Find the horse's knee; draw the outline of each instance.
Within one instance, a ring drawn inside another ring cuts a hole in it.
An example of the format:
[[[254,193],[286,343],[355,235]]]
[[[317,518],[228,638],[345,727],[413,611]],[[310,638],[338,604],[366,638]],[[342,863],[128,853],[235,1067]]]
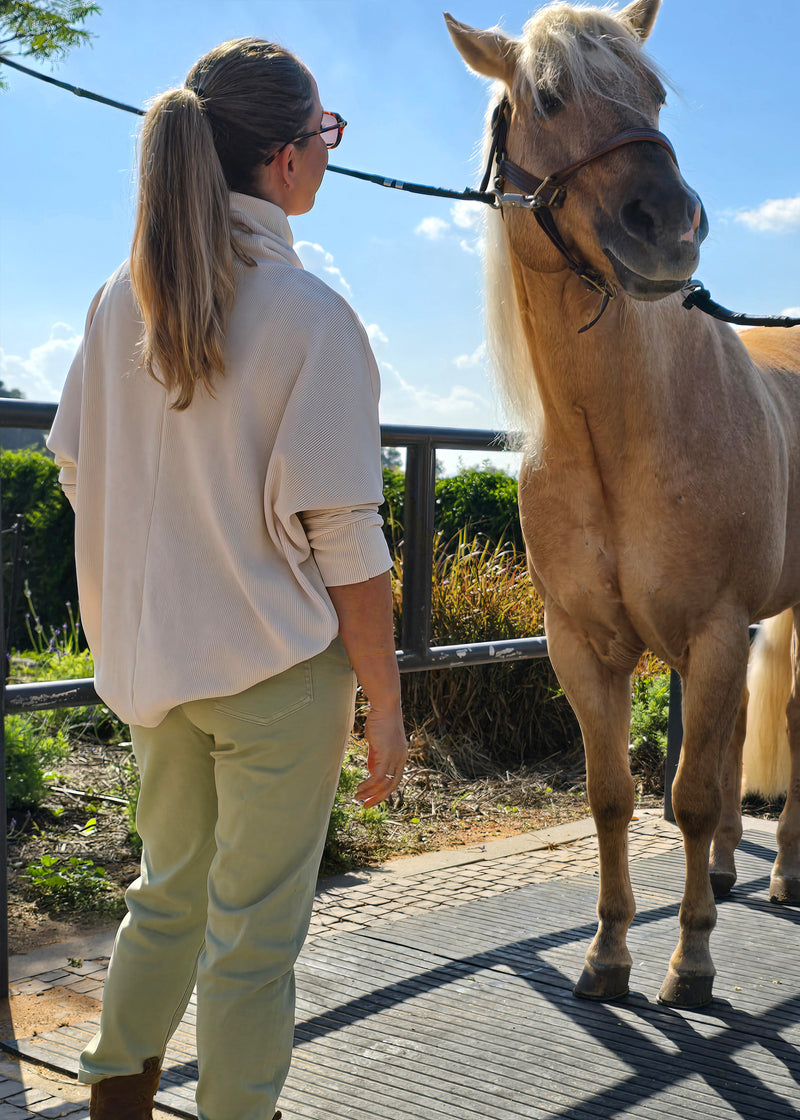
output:
[[[595,823],[599,830],[617,831],[626,828],[632,817],[635,803],[635,788],[632,778],[622,779],[614,786],[605,786],[600,789],[589,789],[589,803]]]
[[[684,835],[694,836],[714,833],[720,819],[722,804],[722,796],[719,783],[691,781],[678,775],[672,787],[672,804],[676,822]]]

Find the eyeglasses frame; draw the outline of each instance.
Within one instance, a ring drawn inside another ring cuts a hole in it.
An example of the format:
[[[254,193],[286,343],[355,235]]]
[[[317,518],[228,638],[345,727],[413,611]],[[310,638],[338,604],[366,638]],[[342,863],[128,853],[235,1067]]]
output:
[[[333,144],[325,144],[329,151],[333,150],[340,144],[344,130],[348,122],[336,112],[324,110],[322,114],[334,117],[336,121],[336,125],[330,125],[302,134],[287,141],[265,160],[263,165],[268,166],[287,146],[326,132],[337,130],[337,135]]]

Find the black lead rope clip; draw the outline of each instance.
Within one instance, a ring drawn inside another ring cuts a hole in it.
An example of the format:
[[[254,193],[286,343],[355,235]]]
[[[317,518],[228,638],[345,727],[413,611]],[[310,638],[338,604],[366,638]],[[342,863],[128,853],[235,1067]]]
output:
[[[730,311],[714,301],[702,282],[694,280],[684,285],[680,292],[683,297],[683,307],[687,309],[696,308],[702,312],[721,321],[736,325],[746,326],[791,327],[800,325],[800,319],[787,316],[756,316]]]

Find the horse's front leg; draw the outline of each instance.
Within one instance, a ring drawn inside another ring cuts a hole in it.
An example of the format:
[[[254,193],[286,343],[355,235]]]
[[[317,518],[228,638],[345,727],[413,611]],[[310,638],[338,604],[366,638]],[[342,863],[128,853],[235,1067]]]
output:
[[[790,756],[790,776],[785,804],[779,820],[777,831],[777,858],[771,874],[770,897],[773,902],[795,905],[800,904],[800,657],[798,653],[798,635],[800,631],[800,607],[794,609],[793,674],[792,692],[786,709],[787,727]]]
[[[720,773],[722,802],[720,819],[712,840],[709,871],[713,893],[716,898],[727,897],[736,882],[735,851],[742,837],[741,789],[742,785],[742,758],[747,722],[748,690],[744,688],[732,736],[723,754]]]
[[[684,734],[681,759],[672,791],[673,810],[683,836],[686,862],[685,890],[680,910],[681,935],[659,994],[660,1003],[687,1008],[703,1006],[711,1000],[715,972],[709,949],[709,940],[716,921],[716,911],[708,867],[711,841],[719,820],[721,804],[720,765],[733,733],[745,684],[748,649],[747,621],[735,622],[727,619],[710,622],[691,643],[683,674],[683,716]]]
[[[561,609],[548,604],[545,614],[549,656],[561,684],[578,718],[583,735],[587,767],[587,794],[597,830],[600,868],[597,933],[587,953],[584,970],[574,990],[577,996],[598,1000],[616,999],[627,994],[632,960],[626,944],[626,935],[635,912],[627,859],[627,831],[634,809],[634,785],[629,768],[628,743],[631,701],[631,671],[608,669],[596,656],[585,635]]]

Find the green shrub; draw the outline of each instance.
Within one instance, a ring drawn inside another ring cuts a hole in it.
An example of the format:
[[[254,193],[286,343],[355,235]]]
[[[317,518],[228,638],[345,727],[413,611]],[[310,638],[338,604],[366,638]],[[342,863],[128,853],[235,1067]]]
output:
[[[37,807],[42,802],[45,792],[45,780],[47,771],[67,756],[69,749],[67,738],[61,730],[52,735],[44,733],[34,716],[12,716],[5,718],[6,778],[6,788],[7,804],[9,809]]]
[[[9,648],[22,648],[28,644],[25,614],[29,612],[22,595],[23,580],[28,579],[46,633],[65,624],[65,603],[77,601],[77,588],[73,555],[74,527],[73,512],[58,483],[58,469],[50,456],[33,450],[3,451],[0,457],[0,485],[2,489],[2,525],[7,531],[17,520],[21,526],[15,579],[5,580],[5,615],[9,638]],[[4,563],[14,563],[15,546],[13,534],[4,538]]]
[[[502,470],[486,465],[483,469],[463,468],[454,476],[437,479],[435,483],[435,502],[434,526],[448,547],[464,529],[471,535],[479,534],[493,545],[505,541],[513,544],[518,551],[523,549],[517,502],[517,480]],[[401,546],[404,534],[404,499],[405,475],[399,468],[383,467],[384,502],[380,509],[384,522],[384,534],[393,553]]]
[[[455,476],[438,479],[435,486],[436,500],[435,527],[446,543],[456,539],[463,530],[470,536],[479,535],[493,545],[508,541],[520,552],[524,548],[519,521],[517,498],[517,480],[503,471],[484,465],[483,469],[463,468]]]
[[[404,530],[404,503],[405,475],[401,469],[394,467],[383,467],[383,485],[384,501],[379,510],[380,515],[384,520],[383,528],[384,536],[392,554],[401,546]]]
[[[658,794],[663,793],[664,775],[664,763],[666,758],[670,691],[670,672],[663,672],[664,666],[658,662],[648,667],[651,672],[655,669],[655,675],[649,675],[647,665],[634,678],[630,734],[630,755],[631,767],[644,792]]]

